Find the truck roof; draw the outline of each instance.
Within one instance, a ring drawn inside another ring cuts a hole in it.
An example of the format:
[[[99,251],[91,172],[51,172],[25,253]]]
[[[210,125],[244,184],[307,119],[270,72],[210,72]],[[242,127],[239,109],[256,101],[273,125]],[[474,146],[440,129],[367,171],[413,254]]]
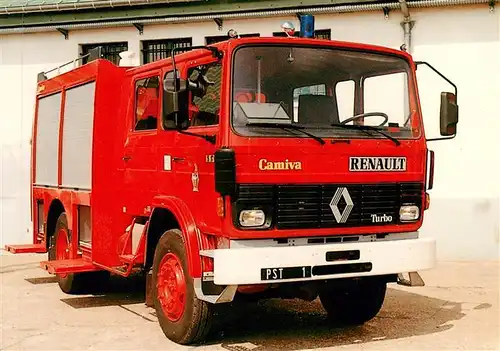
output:
[[[172,61],[171,57],[166,58],[136,67],[126,67],[118,66],[107,60],[103,59],[95,60],[38,83],[37,95],[46,95],[52,92],[59,90],[64,86],[75,85],[96,77],[98,69],[113,69],[125,71],[125,75],[132,75],[152,70],[159,69],[171,65]],[[231,46],[234,47],[249,44],[261,43],[272,44],[288,44],[293,45],[339,47],[356,50],[371,51],[400,56],[410,60],[411,56],[404,51],[376,45],[333,40],[295,37],[247,37],[243,38],[235,38],[213,44],[208,46],[224,50]],[[206,51],[201,49],[194,49],[176,55],[177,60],[181,61],[194,59],[206,55]]]
[[[64,87],[66,89],[70,87],[79,85],[97,78],[99,71],[99,76],[104,72],[113,72],[126,71],[127,67],[120,67],[105,59],[99,59],[87,63],[83,65],[57,75],[39,82],[38,83],[36,95],[39,96],[49,95],[60,90]]]

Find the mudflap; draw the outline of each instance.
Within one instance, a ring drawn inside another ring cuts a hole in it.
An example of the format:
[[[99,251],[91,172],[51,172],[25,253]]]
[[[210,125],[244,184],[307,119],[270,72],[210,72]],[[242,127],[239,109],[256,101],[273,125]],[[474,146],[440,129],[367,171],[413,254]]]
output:
[[[149,270],[149,271],[146,276],[146,280],[145,305],[148,307],[154,307],[153,291],[152,286],[153,279],[152,270]]]
[[[425,286],[425,283],[419,273],[415,271],[416,272],[410,272],[408,273],[409,277],[407,280],[402,273],[399,273],[398,276],[397,280],[397,284],[405,286],[413,287],[418,286]]]

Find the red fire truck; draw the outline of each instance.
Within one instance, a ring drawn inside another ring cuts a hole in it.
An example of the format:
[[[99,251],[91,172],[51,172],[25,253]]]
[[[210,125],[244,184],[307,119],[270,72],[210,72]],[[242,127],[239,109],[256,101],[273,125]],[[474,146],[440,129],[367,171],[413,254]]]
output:
[[[155,308],[161,328],[168,338],[182,345],[204,341],[219,304],[231,302],[238,296],[301,298],[314,301],[318,296],[332,321],[357,325],[374,318],[383,304],[387,283],[423,285],[417,272],[435,266],[435,239],[418,237],[433,180],[433,154],[426,145],[416,77],[417,64],[407,52],[382,47],[294,36],[292,27],[286,27],[287,37],[232,38],[210,46],[174,49],[171,57],[137,67],[116,65],[100,57],[98,48],[78,67],[48,79],[45,72],[39,75],[32,143],[32,197],[33,245],[7,245],[12,253],[49,253],[40,266],[57,277],[60,288],[68,294],[82,293],[105,282],[111,274],[127,277],[143,273],[146,278],[147,304]],[[457,92],[454,84],[428,64],[455,89],[441,94],[440,139],[454,138],[458,121]]]

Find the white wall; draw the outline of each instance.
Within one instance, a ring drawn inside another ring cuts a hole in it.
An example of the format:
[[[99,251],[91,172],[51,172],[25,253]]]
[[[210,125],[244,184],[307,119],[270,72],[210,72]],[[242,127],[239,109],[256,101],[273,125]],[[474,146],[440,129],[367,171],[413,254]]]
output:
[[[415,60],[427,60],[452,79],[459,87],[460,120],[458,136],[453,140],[430,143],[436,153],[436,176],[431,205],[422,234],[438,238],[438,254],[440,259],[498,259],[500,240],[500,143],[497,134],[500,130],[500,110],[497,99],[500,94],[500,21],[499,10],[491,13],[486,6],[412,10],[412,16],[416,23],[413,32],[413,52]],[[1,155],[0,172],[0,244],[30,242],[29,185],[29,155],[33,106],[37,72],[52,68],[59,63],[74,59],[79,51],[79,44],[114,41],[129,41],[129,50],[140,53],[140,40],[193,36],[193,45],[203,45],[205,36],[225,34],[229,28],[234,28],[240,33],[259,33],[266,36],[279,29],[280,22],[291,19],[298,27],[296,18],[292,16],[283,18],[225,21],[223,32],[219,32],[214,22],[187,24],[145,26],[142,37],[134,27],[113,29],[70,31],[68,41],[60,33],[48,33],[17,35],[0,35],[0,138]],[[400,12],[393,11],[386,20],[381,12],[316,16],[316,29],[332,29],[332,39],[364,42],[399,48],[403,41]],[[420,90],[427,130],[435,132],[438,127],[439,91],[449,88],[422,67],[419,71]]]

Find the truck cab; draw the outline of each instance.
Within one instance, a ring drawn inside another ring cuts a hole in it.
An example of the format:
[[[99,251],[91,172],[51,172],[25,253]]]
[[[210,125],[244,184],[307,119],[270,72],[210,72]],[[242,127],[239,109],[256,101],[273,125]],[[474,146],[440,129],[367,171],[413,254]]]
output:
[[[412,285],[421,284],[417,271],[433,268],[435,261],[435,239],[418,237],[429,202],[428,190],[432,181],[433,153],[427,149],[415,73],[417,65],[406,52],[377,47],[332,41],[289,37],[232,39],[222,44],[199,49],[198,56],[174,55],[174,65],[164,73],[163,131],[159,132],[158,159],[168,160],[158,178],[158,192],[181,198],[192,214],[200,236],[206,236],[206,243],[190,254],[194,261],[201,254],[200,281],[192,281],[199,298],[211,291],[219,293],[216,302],[231,301],[236,294],[243,295],[319,298],[331,317],[350,323],[362,323],[374,317],[382,306],[387,282],[402,282],[401,273],[411,271]],[[453,109],[455,94],[443,94],[442,136],[453,135],[456,122]],[[158,263],[155,255],[152,274],[153,286],[162,280],[157,276],[169,263]],[[173,319],[168,319],[163,330],[171,338],[176,339]],[[163,294],[161,288],[155,296],[167,306],[172,289]],[[178,267],[184,266],[180,255],[176,260],[169,256]],[[173,267],[171,276],[185,275]],[[174,147],[167,141],[175,133]],[[176,286],[184,286],[184,282],[174,281]],[[172,171],[174,183],[169,183]]]

